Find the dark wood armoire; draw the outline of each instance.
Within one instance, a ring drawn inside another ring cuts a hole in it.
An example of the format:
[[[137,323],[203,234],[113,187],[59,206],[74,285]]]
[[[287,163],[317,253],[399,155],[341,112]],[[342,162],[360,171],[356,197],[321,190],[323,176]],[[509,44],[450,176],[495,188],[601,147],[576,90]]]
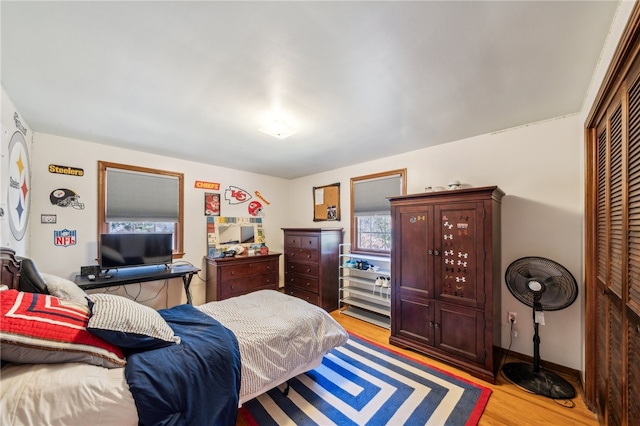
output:
[[[503,191],[493,186],[401,196],[390,198],[392,223],[391,278],[392,282],[391,329],[390,343],[405,348],[411,348],[454,365],[493,384],[498,365],[501,344],[500,321],[500,208]]]

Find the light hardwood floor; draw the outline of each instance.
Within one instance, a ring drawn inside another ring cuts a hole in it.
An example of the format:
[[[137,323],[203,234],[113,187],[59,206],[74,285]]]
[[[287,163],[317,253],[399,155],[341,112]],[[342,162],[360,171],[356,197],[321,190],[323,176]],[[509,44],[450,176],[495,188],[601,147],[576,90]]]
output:
[[[330,314],[347,330],[391,349],[439,368],[490,388],[492,393],[479,423],[480,426],[515,425],[520,426],[563,425],[582,425],[597,426],[598,422],[594,413],[588,410],[583,402],[582,391],[577,381],[569,377],[564,377],[576,387],[577,395],[573,400],[575,408],[567,408],[551,399],[533,394],[519,388],[508,382],[500,375],[495,385],[476,378],[460,370],[431,358],[423,356],[416,352],[402,349],[388,344],[390,331],[334,311]],[[243,422],[239,421],[236,426],[244,426]]]

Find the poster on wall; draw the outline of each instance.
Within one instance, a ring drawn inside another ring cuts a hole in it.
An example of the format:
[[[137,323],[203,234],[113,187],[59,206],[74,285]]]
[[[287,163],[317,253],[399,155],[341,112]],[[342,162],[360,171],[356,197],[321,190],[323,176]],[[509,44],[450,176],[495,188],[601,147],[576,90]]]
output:
[[[19,131],[15,131],[12,136],[8,148],[8,167],[9,175],[7,193],[7,213],[9,220],[9,225],[14,238],[18,241],[22,240],[26,232],[29,215],[30,205],[30,193],[31,189],[30,182],[30,166],[29,155],[24,135]]]
[[[205,193],[205,216],[220,216],[220,193]]]

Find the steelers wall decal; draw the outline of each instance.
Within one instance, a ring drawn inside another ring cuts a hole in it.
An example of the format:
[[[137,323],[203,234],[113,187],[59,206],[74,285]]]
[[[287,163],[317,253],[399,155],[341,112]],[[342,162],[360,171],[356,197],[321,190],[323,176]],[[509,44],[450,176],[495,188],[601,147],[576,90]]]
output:
[[[29,155],[26,142],[23,135],[20,131],[16,131],[11,138],[8,149],[9,187],[7,193],[7,214],[9,218],[9,223],[12,234],[17,241],[22,240],[26,232],[30,207],[30,170]]]
[[[84,204],[79,202],[80,196],[74,191],[69,189],[63,188],[58,189],[54,190],[50,193],[50,200],[51,204],[56,206],[63,207],[67,207],[71,206],[75,209],[83,210],[85,208]]]

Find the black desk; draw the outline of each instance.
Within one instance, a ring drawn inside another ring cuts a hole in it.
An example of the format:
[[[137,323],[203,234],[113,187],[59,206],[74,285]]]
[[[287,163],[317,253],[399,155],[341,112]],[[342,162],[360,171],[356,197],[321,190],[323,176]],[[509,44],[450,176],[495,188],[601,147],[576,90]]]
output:
[[[164,266],[149,266],[128,268],[124,268],[106,273],[112,277],[107,279],[102,275],[91,281],[85,276],[76,274],[75,283],[84,290],[88,290],[109,287],[167,279],[178,277],[182,278],[187,299],[187,304],[192,304],[191,292],[189,288],[193,275],[201,270],[193,265],[176,265],[168,269]]]

